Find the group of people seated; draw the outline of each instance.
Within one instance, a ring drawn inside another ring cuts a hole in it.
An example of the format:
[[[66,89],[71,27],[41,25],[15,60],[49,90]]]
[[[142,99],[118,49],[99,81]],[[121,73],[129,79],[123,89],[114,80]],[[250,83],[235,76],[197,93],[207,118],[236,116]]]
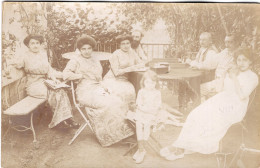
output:
[[[215,80],[201,86],[202,95],[206,96],[210,93],[215,93],[215,96],[211,97],[191,111],[186,120],[183,124],[178,121],[178,117],[171,115],[163,104],[161,98],[161,93],[158,87],[158,81],[157,74],[151,70],[145,72],[141,81],[141,88],[137,94],[134,87],[128,80],[129,73],[145,66],[147,62],[147,58],[140,44],[142,33],[141,31],[134,31],[132,35],[121,35],[116,38],[120,48],[113,52],[112,56],[109,60],[111,68],[103,78],[102,75],[103,70],[99,60],[92,57],[93,50],[97,44],[95,39],[88,35],[84,35],[77,39],[75,55],[67,64],[63,72],[59,72],[53,69],[49,63],[47,55],[40,47],[44,40],[41,35],[28,35],[24,40],[24,44],[28,47],[28,51],[22,55],[12,64],[17,68],[23,68],[27,76],[26,91],[29,96],[47,99],[53,113],[52,119],[49,128],[60,126],[67,128],[78,128],[80,125],[73,120],[71,104],[66,91],[62,89],[53,90],[48,88],[43,82],[48,78],[58,83],[61,81],[77,81],[76,98],[79,103],[84,106],[91,125],[99,143],[104,147],[109,146],[135,134],[137,135],[138,149],[133,158],[137,163],[141,163],[144,159],[146,153],[145,144],[149,138],[150,134],[150,129],[155,125],[161,122],[168,123],[178,126],[183,126],[181,133],[175,142],[170,146],[165,147],[160,150],[160,155],[168,160],[173,160],[184,157],[184,154],[197,152],[205,154],[217,152],[219,143],[231,125],[241,121],[246,114],[249,96],[258,84],[258,76],[250,70],[255,57],[249,49],[239,49],[235,39],[233,35],[227,35],[225,39],[226,49],[219,53],[212,43],[211,34],[206,32],[201,34],[200,39],[201,48],[198,53],[195,60],[186,62],[191,66],[200,69],[216,69],[216,76]],[[131,127],[126,119],[126,117],[130,110],[134,111],[133,119],[136,121],[136,130]],[[179,113],[176,109],[175,113]]]
[[[197,55],[195,60],[191,61],[192,60],[185,61],[192,67],[206,70],[215,69],[215,80],[202,84],[201,85],[201,94],[202,98],[205,97],[204,102],[199,105],[193,110],[189,114],[177,139],[170,145],[160,150],[160,155],[168,160],[174,160],[183,158],[185,154],[189,154],[197,152],[204,154],[210,154],[218,151],[220,141],[224,136],[229,128],[234,124],[242,121],[246,113],[250,95],[257,86],[258,84],[258,75],[251,70],[255,58],[252,51],[247,48],[239,48],[238,41],[234,35],[227,35],[225,38],[225,49],[219,53],[217,51],[212,43],[211,34],[209,33],[201,33],[200,40],[201,47]]]

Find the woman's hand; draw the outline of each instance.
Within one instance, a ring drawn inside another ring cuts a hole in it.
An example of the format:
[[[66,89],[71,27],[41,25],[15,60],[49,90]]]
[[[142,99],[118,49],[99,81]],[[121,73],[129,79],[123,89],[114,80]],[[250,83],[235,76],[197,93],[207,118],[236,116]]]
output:
[[[231,79],[235,79],[238,74],[239,70],[237,67],[238,66],[233,65],[232,66],[228,71],[229,76]]]
[[[112,90],[111,89],[106,87],[105,89],[104,87],[105,92],[109,93],[108,94],[112,93]]]
[[[137,70],[145,67],[146,66],[142,63],[140,64],[139,64],[128,67],[129,72]]]
[[[52,79],[56,84],[60,84],[61,82],[61,81],[55,78],[53,79]]]
[[[131,72],[135,70],[135,67],[133,66],[129,66],[131,67],[126,67],[128,68],[123,69],[124,73],[126,73]]]
[[[61,81],[57,79],[53,74],[51,77],[50,75],[51,80],[53,80],[56,84],[60,84],[61,82]]]

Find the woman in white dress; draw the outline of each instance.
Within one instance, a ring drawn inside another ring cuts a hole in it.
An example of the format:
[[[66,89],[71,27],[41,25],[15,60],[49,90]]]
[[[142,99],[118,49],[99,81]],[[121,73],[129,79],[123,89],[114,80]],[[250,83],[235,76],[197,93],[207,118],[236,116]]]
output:
[[[192,111],[189,115],[177,140],[170,146],[163,148],[160,152],[161,156],[168,160],[175,160],[184,157],[184,154],[190,152],[196,152],[204,154],[210,154],[218,151],[219,147],[219,142],[224,136],[231,125],[241,121],[244,117],[246,113],[249,100],[249,96],[258,84],[258,77],[255,73],[250,70],[253,61],[253,57],[249,49],[239,49],[236,54],[236,60],[237,66],[233,66],[229,71],[225,78],[222,91],[199,106]]]

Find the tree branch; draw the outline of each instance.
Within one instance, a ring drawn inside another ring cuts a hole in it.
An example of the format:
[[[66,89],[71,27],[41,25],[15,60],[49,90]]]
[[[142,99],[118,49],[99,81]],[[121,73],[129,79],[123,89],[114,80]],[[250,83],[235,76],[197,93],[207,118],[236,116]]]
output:
[[[218,11],[221,19],[222,24],[225,30],[226,34],[229,34],[229,32],[226,26],[223,15],[222,16],[222,12],[220,8],[219,4],[217,4]]]

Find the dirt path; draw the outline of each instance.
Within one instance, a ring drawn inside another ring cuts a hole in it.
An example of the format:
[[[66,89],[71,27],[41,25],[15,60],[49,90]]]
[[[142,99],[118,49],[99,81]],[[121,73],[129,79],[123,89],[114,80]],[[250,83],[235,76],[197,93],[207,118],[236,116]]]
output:
[[[75,130],[68,130],[48,129],[48,124],[50,121],[50,117],[44,115],[39,118],[35,117],[35,124],[37,136],[40,143],[40,148],[36,150],[33,146],[32,139],[32,134],[29,132],[23,133],[19,133],[15,131],[10,131],[4,139],[2,139],[2,167],[7,168],[79,168],[83,167],[100,168],[112,168],[131,167],[142,168],[159,167],[164,168],[168,167],[185,168],[218,168],[217,161],[215,154],[209,155],[196,154],[188,155],[183,159],[172,161],[166,161],[150,148],[143,163],[138,165],[133,161],[131,153],[125,156],[123,156],[128,149],[128,145],[121,143],[106,148],[102,148],[97,141],[94,135],[89,129],[85,129],[82,134],[78,137],[72,145],[68,145],[68,143],[74,135]],[[255,128],[260,128],[259,118],[260,114],[255,112],[250,112],[248,120],[249,121],[248,128],[249,132],[245,142],[248,146],[260,149],[259,138],[259,134],[260,130]],[[223,150],[233,153],[228,158],[228,163],[240,145],[240,134],[241,128],[238,126],[233,126],[228,132],[223,141]],[[154,134],[153,135],[162,146],[170,145],[176,138],[181,129],[173,126],[166,126],[166,128]],[[260,154],[246,153],[242,159],[247,168],[257,168],[260,164]],[[76,113],[76,120],[82,123],[79,115]],[[6,127],[2,127],[2,132],[6,131]],[[255,107],[259,106],[259,104],[254,104]],[[259,111],[258,107],[253,109]]]

